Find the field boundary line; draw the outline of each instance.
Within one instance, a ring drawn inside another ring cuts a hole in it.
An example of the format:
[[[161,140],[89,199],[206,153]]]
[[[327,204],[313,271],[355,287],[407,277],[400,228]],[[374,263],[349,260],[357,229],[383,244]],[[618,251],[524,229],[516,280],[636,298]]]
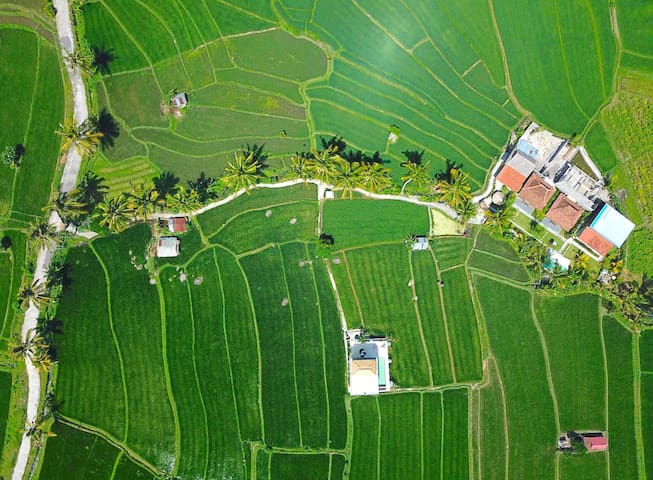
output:
[[[114,462],[111,474],[109,480],[114,480],[117,469],[121,459],[124,453],[121,449],[119,451]]]
[[[111,298],[111,292],[110,277],[106,265],[93,244],[93,242],[89,242],[89,247],[97,259],[105,275],[107,301],[107,305],[109,324],[117,354],[119,362],[120,369],[123,388],[125,414],[124,437],[122,441],[126,443],[128,437],[129,417],[129,405],[124,362],[113,322],[113,318]]]
[[[143,48],[131,32],[125,26],[119,18],[114,11],[109,8],[105,0],[100,0],[98,1],[114,20],[121,29],[143,56],[147,62],[149,66],[152,73],[153,78],[158,88],[161,95],[165,94],[158,79],[154,65],[151,59],[147,54]]]
[[[13,310],[11,306],[13,297],[12,294],[14,291],[14,277],[16,273],[16,257],[13,252],[13,250],[11,250],[5,254],[8,256],[11,263],[11,270],[9,273],[10,277],[9,288],[6,299],[6,304],[5,311],[3,315],[2,326],[0,329],[0,339],[2,338],[9,338],[10,334],[6,337],[4,335],[4,333],[7,323],[12,324],[13,322],[8,322],[9,315]]]
[[[452,377],[452,382],[457,383],[456,369],[448,326],[446,311],[444,303],[444,296],[441,288],[438,289],[439,295],[439,301],[442,315],[445,334],[446,339]],[[441,273],[436,255],[429,244],[429,249],[433,262],[437,278],[441,282]]]
[[[251,287],[249,281],[240,261],[232,252],[222,245],[217,245],[216,247],[221,248],[233,256],[243,278],[246,287],[247,295],[249,302],[250,311],[252,315],[251,320],[253,322],[257,346],[258,368],[258,397],[259,417],[261,432],[261,438],[265,440],[265,434],[263,405],[262,372],[262,362],[260,346],[260,338],[256,313],[251,292]]]
[[[509,480],[510,476],[509,474],[510,460],[510,430],[509,426],[510,424],[508,415],[506,393],[500,369],[496,359],[491,353],[488,357],[488,361],[494,365],[494,368],[501,394],[502,404],[503,421],[505,441],[505,480]]]
[[[593,10],[590,0],[586,0],[585,2],[587,6],[591,20],[593,34],[596,52],[597,54],[597,61],[601,76],[601,84],[602,88],[603,96],[606,97],[608,93],[606,89],[605,76],[603,65],[603,50],[601,46],[598,27],[596,21],[596,17]],[[616,54],[615,59],[616,61]]]
[[[318,289],[317,286],[317,281],[314,268],[311,261],[310,266],[313,282],[313,286],[320,322],[320,337],[322,345],[322,364],[326,401],[326,408],[327,432],[326,445],[328,448],[330,444],[331,432],[330,418],[331,409],[327,377],[326,356],[326,349],[323,322],[322,307]],[[307,246],[304,242],[304,250],[308,258],[312,257]]]
[[[641,369],[640,344],[641,334],[637,333],[632,336],[631,344],[632,348],[633,378],[634,404],[634,419],[637,465],[638,463],[638,475],[640,480],[644,480],[647,478],[646,471],[646,457],[642,429],[641,378]]]
[[[58,421],[63,424],[71,428],[94,435],[100,438],[128,456],[130,460],[158,476],[162,472],[135,452],[124,443],[119,441],[101,428],[90,425],[78,420],[59,414]]]
[[[499,119],[495,118],[461,96],[449,86],[426,64],[421,60],[408,52],[408,50],[392,33],[388,31],[386,27],[359,4],[357,0],[351,0],[356,7],[389,38],[400,47],[401,50],[405,53],[419,66],[448,92],[450,96],[458,102],[498,125],[510,130],[510,126],[503,124]]]
[[[383,480],[381,473],[381,455],[382,433],[382,418],[380,405],[379,400],[378,394],[375,399],[377,414],[378,424],[377,441],[376,456],[376,460],[377,480]]]
[[[172,389],[172,384],[171,380],[167,354],[167,319],[165,305],[165,299],[160,281],[156,281],[156,285],[158,296],[160,311],[161,333],[161,345],[164,375],[166,386],[166,390],[172,411],[175,428],[175,462],[173,472],[175,475],[178,470],[179,461],[181,457],[181,427],[179,421],[179,416],[176,403]]]
[[[345,251],[342,251],[343,258],[346,269],[347,274],[352,291],[357,307],[361,324],[364,328],[364,319],[361,306],[353,281],[348,260]]]
[[[408,104],[404,104],[404,107],[417,116],[422,118],[436,127],[441,131],[445,131],[451,135],[456,137],[461,141],[465,143],[478,152],[478,154],[490,160],[490,166],[495,160],[467,138],[461,133],[454,130],[448,125],[435,120],[424,113],[417,110]],[[340,77],[356,85],[362,89],[371,91],[376,95],[390,100],[395,103],[402,103],[396,98],[383,92],[377,92],[370,89],[367,85],[363,84],[340,72],[334,72],[334,76]],[[445,119],[445,115],[439,107],[434,109],[443,117],[438,117],[438,120]],[[415,101],[423,104],[423,101],[412,92]],[[480,137],[490,146],[495,148],[495,145]],[[401,89],[392,84],[387,84],[391,87],[401,91]],[[469,132],[469,128],[465,128],[464,131]],[[487,167],[482,169],[486,171]],[[454,121],[453,123],[457,125]]]
[[[226,300],[222,278],[222,274],[216,254],[216,250],[215,248],[211,251],[218,276],[218,280],[220,287],[220,292],[222,303],[222,323],[225,348],[229,370],[232,396],[240,446],[243,457],[245,459],[245,451],[241,427],[240,420],[240,415],[235,388],[235,384],[231,360],[231,356],[226,324]],[[190,289],[190,285],[187,281],[187,288]]]
[[[561,430],[557,397],[555,391],[548,350],[545,336],[537,317],[535,309],[535,296],[531,291],[529,306],[530,306],[531,316],[532,320],[537,332],[542,350],[545,365],[547,381],[554,408],[554,413],[557,431],[560,432]]]
[[[561,51],[561,57],[566,78],[570,93],[573,100],[582,115],[589,121],[590,117],[581,106],[577,98],[572,84],[568,61],[564,43],[560,21],[560,13],[558,5],[558,0],[553,0],[556,22],[556,26],[557,34]]]
[[[424,401],[423,403],[424,397],[423,393],[419,393],[420,403],[420,462],[420,471],[422,480],[424,480],[425,469],[424,460]]]
[[[296,352],[295,337],[294,316],[293,301],[291,297],[287,279],[287,273],[285,267],[283,254],[281,248],[275,249],[279,252],[278,256],[280,260],[280,269],[283,276],[285,291],[287,295],[290,314],[290,321],[292,340],[293,377],[295,390],[295,397],[297,413],[299,440],[300,446],[303,446],[302,425],[302,418],[299,397],[297,381]]]
[[[411,289],[414,301],[412,302],[414,309],[422,345],[426,359],[429,373],[429,379],[430,385],[434,385],[433,371],[430,358],[429,350],[426,343],[421,317],[419,310],[418,301],[415,286],[415,278],[412,261],[412,249],[408,255],[408,263],[412,282]]]
[[[425,29],[423,24],[419,17],[404,0],[399,0],[402,5],[410,12],[411,16],[415,19],[423,33],[427,36],[428,42],[432,47],[444,61],[455,76],[459,78],[466,87],[480,97],[500,108],[502,112],[511,117],[512,117],[516,123],[519,119],[510,112],[506,110],[495,100],[476,89],[476,88],[465,80],[464,76],[477,65],[482,62],[481,57],[470,45],[468,45],[471,51],[478,56],[478,60],[465,70],[466,71],[462,74],[455,68],[447,56],[441,50],[433,39],[430,33]],[[501,90],[498,86],[494,84],[491,74],[488,73],[492,84],[497,90]],[[484,115],[500,124],[499,120],[484,113]],[[454,29],[458,31],[458,26],[451,22]],[[448,13],[445,10],[445,15],[451,20]],[[432,71],[429,66],[428,70]],[[441,2],[438,2],[441,7]],[[414,55],[411,52],[411,57]]]
[[[195,109],[200,110],[215,110],[230,111],[243,114],[252,115],[269,118],[282,120],[292,122],[298,122],[303,123],[306,121],[305,116],[303,118],[280,115],[262,112],[254,112],[247,110],[231,107],[226,107],[218,105],[195,105]]]
[[[480,253],[500,259],[504,261],[509,262],[514,264],[523,265],[520,260],[514,260],[506,258],[498,254],[491,252],[478,248],[474,247],[476,248],[473,249]]]
[[[201,387],[198,373],[195,352],[196,340],[195,318],[192,300],[192,292],[187,282],[187,297],[191,323],[191,333],[192,337],[191,352],[193,363],[193,367],[198,396],[203,411],[205,431],[205,441],[206,451],[204,465],[204,476],[206,477],[208,471],[209,465],[210,439],[208,424],[208,415],[205,404],[204,397]]]
[[[510,286],[516,288],[530,292],[533,292],[529,282],[517,282],[510,278],[481,269],[477,267],[469,266],[465,266],[469,271],[475,275],[481,276]]]
[[[609,430],[609,373],[607,355],[603,325],[603,318],[601,314],[602,302],[602,297],[598,295],[597,308],[597,315],[599,327],[604,374],[605,383],[604,383],[605,423],[605,429]],[[606,456],[606,461],[607,479],[611,480],[611,470],[610,457],[609,452]]]

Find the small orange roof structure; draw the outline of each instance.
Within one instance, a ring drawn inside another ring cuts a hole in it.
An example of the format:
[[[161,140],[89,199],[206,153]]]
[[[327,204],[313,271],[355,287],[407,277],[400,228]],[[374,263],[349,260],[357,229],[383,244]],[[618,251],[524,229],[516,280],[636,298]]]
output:
[[[365,376],[370,375],[377,376],[377,359],[357,359],[352,361],[351,375],[363,375]]]
[[[581,233],[578,239],[584,243],[593,250],[603,256],[607,255],[613,246],[611,242],[610,242],[590,227],[586,227]]]
[[[506,164],[503,167],[497,176],[496,179],[508,188],[513,191],[518,192],[524,183],[526,179],[526,177],[518,171]]]
[[[543,209],[555,193],[555,188],[544,181],[537,173],[533,172],[528,178],[519,192],[519,197],[530,205],[536,209]]]
[[[564,194],[560,194],[556,199],[547,213],[546,217],[561,228],[568,232],[574,227],[584,212],[583,208],[572,201]]]
[[[186,232],[187,228],[187,222],[185,217],[175,217],[168,219],[168,228],[170,232],[177,233],[181,233]]]
[[[583,435],[583,440],[584,444],[588,451],[605,451],[608,445],[607,440],[602,433],[597,435],[591,435],[589,436]]]

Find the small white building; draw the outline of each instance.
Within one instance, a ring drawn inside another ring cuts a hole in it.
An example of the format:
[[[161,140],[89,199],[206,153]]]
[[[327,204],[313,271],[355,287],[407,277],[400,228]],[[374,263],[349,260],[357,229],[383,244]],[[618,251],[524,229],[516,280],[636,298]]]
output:
[[[422,235],[418,236],[413,237],[412,250],[415,251],[420,251],[427,250],[429,247],[429,241],[427,237]]]
[[[170,102],[173,107],[182,108],[188,105],[188,100],[187,93],[183,92],[175,95],[170,99]]]
[[[349,356],[348,360],[349,372],[349,395],[375,395],[390,389],[391,385],[389,370],[390,362],[388,352],[389,342],[383,338],[361,339],[359,330],[348,331],[349,339]]]
[[[157,257],[163,258],[167,258],[174,257],[178,256],[180,252],[180,241],[178,237],[168,236],[170,237],[160,237],[158,240],[157,247],[156,251]]]

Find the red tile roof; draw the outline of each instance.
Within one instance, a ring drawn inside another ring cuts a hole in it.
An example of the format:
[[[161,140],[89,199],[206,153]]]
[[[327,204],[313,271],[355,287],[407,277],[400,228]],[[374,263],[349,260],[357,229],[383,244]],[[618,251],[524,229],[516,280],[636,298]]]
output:
[[[187,218],[181,217],[175,217],[171,219],[172,225],[172,232],[185,232],[187,228],[186,219]]]
[[[584,443],[588,451],[605,451],[607,448],[607,439],[602,435],[598,436],[587,436],[583,437]]]
[[[496,179],[508,188],[513,191],[518,192],[524,183],[526,177],[508,165],[504,165],[500,172],[497,176]]]
[[[555,188],[544,181],[537,173],[533,172],[528,178],[522,188],[519,194],[520,198],[536,209],[543,209],[552,197],[555,192]]]
[[[602,236],[590,227],[586,227],[578,238],[580,240],[592,249],[604,257],[610,251],[613,245],[607,240]]]
[[[570,231],[576,224],[585,211],[577,204],[573,202],[564,194],[560,194],[556,199],[547,213],[546,217],[554,223],[566,231]]]

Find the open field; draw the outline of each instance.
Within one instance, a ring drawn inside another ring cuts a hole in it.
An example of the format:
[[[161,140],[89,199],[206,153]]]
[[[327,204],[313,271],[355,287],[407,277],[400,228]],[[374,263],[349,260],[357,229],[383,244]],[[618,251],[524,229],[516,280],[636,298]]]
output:
[[[0,444],[4,446],[5,434],[10,404],[12,384],[12,373],[5,371],[0,371],[0,391],[2,394],[0,397]],[[2,453],[2,447],[0,446],[0,453]]]
[[[465,478],[469,475],[468,442],[467,437],[468,395],[465,389],[445,391],[441,393],[409,393],[368,398],[357,398],[352,401],[354,428],[350,479],[357,480],[377,476],[384,479],[432,479]]]
[[[49,200],[59,149],[60,137],[54,133],[64,116],[64,95],[59,57],[53,45],[32,30],[0,24],[0,36],[2,40],[0,47],[0,73],[3,79],[2,96],[12,98],[12,107],[3,109],[0,119],[4,127],[0,133],[0,151],[8,146],[23,145],[26,149],[19,169],[11,169],[4,164],[0,164],[0,219],[10,216],[21,221],[31,221],[33,217],[42,215],[41,209]],[[19,64],[26,68],[15,68]]]
[[[153,479],[154,475],[132,461],[121,451],[96,435],[82,431],[66,425],[57,423],[52,427],[57,436],[55,441],[49,442],[41,469],[41,477],[56,480],[63,480],[73,478],[89,480],[104,480],[109,478],[120,480]],[[70,451],[76,452],[75,461],[71,462]]]

